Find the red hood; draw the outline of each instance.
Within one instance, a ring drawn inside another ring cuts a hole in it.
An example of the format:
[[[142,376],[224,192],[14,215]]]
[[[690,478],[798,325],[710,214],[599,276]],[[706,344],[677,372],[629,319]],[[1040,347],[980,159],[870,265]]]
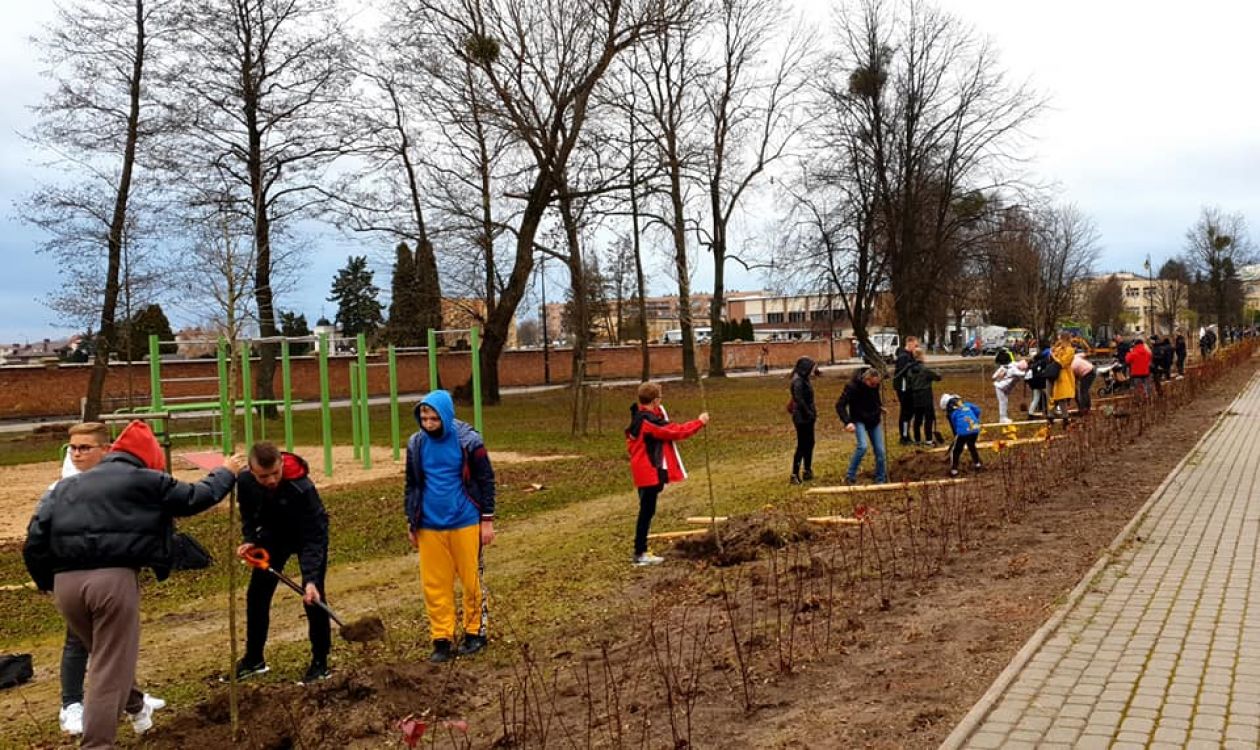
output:
[[[136,420],[129,423],[112,445],[111,450],[125,452],[141,460],[148,468],[158,471],[164,471],[166,467],[165,455],[153,432],[146,422]]]
[[[308,476],[309,472],[308,464],[300,457],[294,454],[282,452],[282,478],[289,481],[300,479]]]

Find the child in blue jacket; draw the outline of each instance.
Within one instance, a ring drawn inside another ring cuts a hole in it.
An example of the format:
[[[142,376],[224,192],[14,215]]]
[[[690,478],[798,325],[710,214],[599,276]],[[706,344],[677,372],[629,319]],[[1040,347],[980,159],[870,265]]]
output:
[[[950,477],[957,477],[959,462],[964,446],[968,450],[973,461],[973,469],[978,470],[983,468],[976,445],[981,430],[980,407],[972,403],[963,401],[959,395],[945,393],[941,396],[940,404],[955,436],[950,451]]]

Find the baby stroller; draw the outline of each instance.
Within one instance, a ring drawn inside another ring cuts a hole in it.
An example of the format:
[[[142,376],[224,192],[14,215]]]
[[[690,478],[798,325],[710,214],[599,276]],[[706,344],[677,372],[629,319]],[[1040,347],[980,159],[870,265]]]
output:
[[[1102,385],[1099,392],[1101,396],[1113,395],[1128,390],[1131,386],[1131,379],[1127,372],[1124,363],[1114,362],[1109,364],[1097,367],[1098,374],[1102,379]]]

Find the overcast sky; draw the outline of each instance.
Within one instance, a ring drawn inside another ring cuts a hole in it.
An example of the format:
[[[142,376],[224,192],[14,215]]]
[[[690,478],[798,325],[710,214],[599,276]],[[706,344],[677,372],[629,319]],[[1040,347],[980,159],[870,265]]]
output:
[[[942,4],[992,39],[1011,78],[1026,81],[1049,98],[1052,107],[1030,127],[1028,175],[1036,182],[1055,185],[1060,201],[1073,202],[1096,221],[1102,240],[1101,270],[1138,270],[1148,252],[1156,265],[1180,251],[1184,234],[1205,204],[1244,213],[1254,233],[1260,230],[1260,100],[1255,96],[1256,29],[1260,27],[1260,4],[1230,0],[1204,0],[1172,6],[1132,0],[1061,0],[1055,3],[1012,2],[1008,0],[944,0]],[[42,237],[23,223],[13,203],[34,189],[37,156],[19,135],[32,125],[27,107],[39,101],[47,86],[27,39],[54,15],[47,2],[8,2],[0,40],[0,166],[0,255],[5,261],[0,278],[0,342],[38,340],[67,333],[41,301],[58,279],[48,258],[35,253]],[[387,248],[375,249],[322,232],[309,236],[312,248],[302,279],[280,306],[305,312],[311,320],[336,311],[325,299],[332,277],[350,252],[373,252],[378,260],[387,257]],[[801,8],[816,28],[829,23],[829,3],[810,0]],[[732,288],[753,288],[762,282],[757,277],[733,271]],[[707,289],[711,275],[699,272],[694,287]],[[548,292],[555,297],[563,282],[558,271]],[[377,284],[388,288],[387,273],[381,272]]]

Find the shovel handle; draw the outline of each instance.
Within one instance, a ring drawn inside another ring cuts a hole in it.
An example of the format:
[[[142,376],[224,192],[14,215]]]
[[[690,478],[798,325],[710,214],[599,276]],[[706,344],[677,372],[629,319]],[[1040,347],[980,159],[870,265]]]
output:
[[[288,587],[301,596],[305,597],[305,591],[301,586],[286,575],[270,566],[269,552],[265,548],[253,547],[242,555],[243,560],[251,567],[270,572]],[[314,604],[326,612],[332,620],[343,628],[344,624],[336,614],[322,601],[316,601]]]

